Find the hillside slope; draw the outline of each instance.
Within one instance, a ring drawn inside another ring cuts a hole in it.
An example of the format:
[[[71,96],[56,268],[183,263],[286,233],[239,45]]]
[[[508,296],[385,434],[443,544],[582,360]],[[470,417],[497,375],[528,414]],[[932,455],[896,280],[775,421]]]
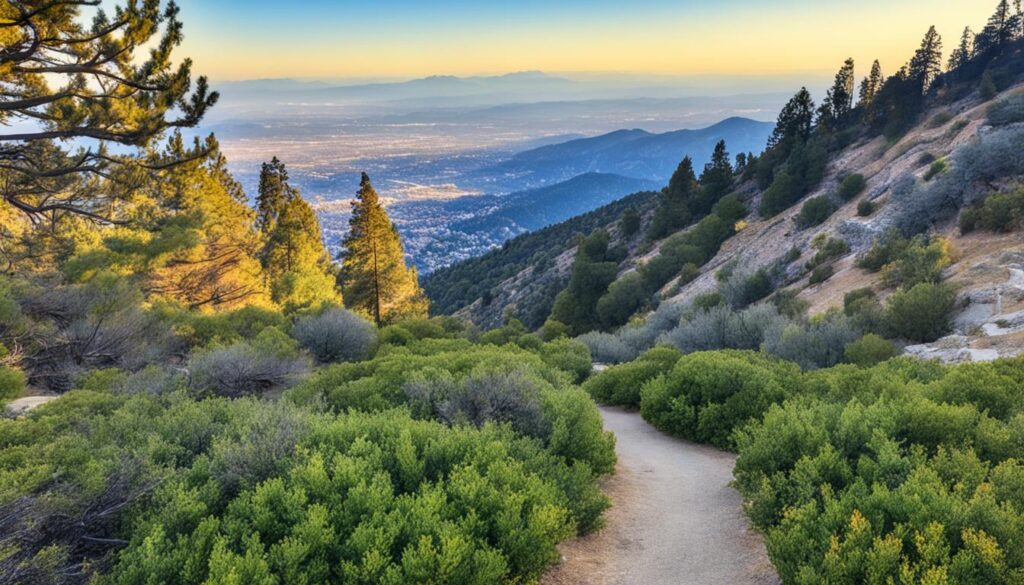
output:
[[[1024,86],[1018,82],[986,100],[975,90],[964,96],[937,101],[913,127],[894,141],[878,136],[861,139],[831,155],[822,180],[801,199],[780,214],[764,219],[753,212],[692,279],[673,278],[657,293],[661,303],[686,304],[721,287],[719,272],[739,270],[772,274],[774,289],[788,292],[807,302],[811,315],[842,309],[847,292],[872,286],[883,301],[893,289],[881,285],[882,274],[857,267],[857,260],[879,239],[910,222],[924,222],[915,229],[943,238],[953,260],[942,276],[958,290],[953,334],[935,343],[906,347],[907,353],[955,361],[1020,354],[1024,345],[1024,240],[1020,233],[960,232],[957,222],[959,211],[995,192],[1010,192],[1021,185],[1024,122],[1017,104],[1024,103]],[[575,252],[574,245],[558,250],[546,250],[542,262],[519,264],[501,282],[488,281],[488,300],[446,307],[479,324],[493,327],[509,309],[533,328],[543,323],[535,283],[567,282]],[[854,174],[864,176],[865,187],[858,195],[840,205],[818,226],[801,228],[796,221],[806,201],[823,197],[834,201],[843,179]],[[653,242],[622,237],[613,215],[591,226],[609,230],[613,245],[623,246],[629,252],[619,268],[621,276],[638,269],[657,257],[668,238]],[[830,274],[814,274],[812,261],[821,243],[827,239],[842,240],[845,250],[827,261]],[[750,210],[757,210],[763,193],[751,180],[736,186],[734,191]],[[651,198],[636,206],[650,224],[657,202]],[[995,122],[990,117],[997,104],[1012,113]],[[470,282],[472,273],[467,267],[452,267]]]

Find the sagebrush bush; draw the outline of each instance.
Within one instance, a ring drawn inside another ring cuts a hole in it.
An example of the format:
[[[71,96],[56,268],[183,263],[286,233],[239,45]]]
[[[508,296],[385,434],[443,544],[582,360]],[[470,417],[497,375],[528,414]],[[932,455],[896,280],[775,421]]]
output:
[[[998,101],[990,105],[987,110],[987,118],[990,125],[997,126],[1004,126],[1024,122],[1024,94],[1018,92]]]
[[[602,332],[589,332],[575,339],[587,346],[590,351],[592,358],[595,362],[607,364],[615,364],[629,361],[635,358],[638,351],[623,341],[619,336]]]
[[[770,305],[757,305],[741,311],[737,312],[726,306],[718,306],[705,311],[698,311],[682,320],[679,326],[663,335],[659,341],[673,346],[685,353],[724,349],[758,349],[769,331],[789,322]]]
[[[734,449],[733,430],[753,420],[772,405],[798,392],[800,370],[796,366],[753,352],[719,351],[690,354],[679,359],[670,372],[645,384],[641,392],[641,412],[644,418],[660,430],[695,441],[707,442],[722,448]]]
[[[797,364],[805,370],[830,367],[842,361],[846,346],[857,338],[859,334],[850,321],[842,315],[829,314],[808,323],[794,322],[781,327],[776,327],[766,333],[763,346],[765,352]]]
[[[191,389],[200,394],[208,393],[225,397],[236,397],[289,387],[299,381],[309,370],[308,360],[298,355],[293,341],[275,328],[263,330],[252,342],[239,342],[226,346],[216,346],[194,353],[188,364]]]
[[[909,289],[898,291],[889,297],[885,315],[886,326],[897,336],[919,342],[933,342],[950,332],[956,299],[955,289],[947,284],[921,283]]]
[[[319,363],[330,363],[362,360],[370,356],[377,342],[377,336],[375,328],[372,324],[354,313],[343,309],[333,308],[319,314],[300,318],[292,328],[292,336],[306,349],[310,352]]]

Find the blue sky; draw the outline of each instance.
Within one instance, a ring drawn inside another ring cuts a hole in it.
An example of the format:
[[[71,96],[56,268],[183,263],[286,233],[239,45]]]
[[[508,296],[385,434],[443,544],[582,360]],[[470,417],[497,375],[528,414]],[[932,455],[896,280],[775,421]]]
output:
[[[494,73],[535,69],[558,72],[625,72],[671,74],[774,74],[835,69],[847,55],[862,60],[881,58],[890,71],[902,64],[930,24],[938,25],[949,49],[965,25],[982,26],[996,0],[783,0],[769,3],[750,0],[648,0],[641,2],[602,0],[518,0],[514,2],[455,0],[390,0],[360,1],[180,0],[186,35],[185,53],[195,58],[197,69],[221,80],[264,77],[412,77],[420,75]]]

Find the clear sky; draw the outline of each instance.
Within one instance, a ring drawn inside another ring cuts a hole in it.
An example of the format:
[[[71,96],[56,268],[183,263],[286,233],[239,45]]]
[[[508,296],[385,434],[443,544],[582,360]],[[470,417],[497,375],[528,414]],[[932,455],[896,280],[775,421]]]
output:
[[[880,58],[887,73],[905,62],[930,24],[936,25],[944,38],[947,54],[957,41],[964,26],[981,27],[993,9],[997,0],[344,0],[179,0],[187,38],[181,54],[193,57],[197,71],[219,80],[283,77],[352,78],[412,77],[435,74],[471,75],[530,70],[564,73],[581,72],[622,72],[658,74],[780,74],[837,70],[844,58],[853,56],[864,70],[872,59]]]

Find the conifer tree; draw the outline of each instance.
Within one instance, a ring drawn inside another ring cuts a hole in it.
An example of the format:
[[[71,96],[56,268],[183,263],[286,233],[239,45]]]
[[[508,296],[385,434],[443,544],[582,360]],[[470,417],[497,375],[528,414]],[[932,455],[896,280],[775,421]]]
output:
[[[648,238],[652,240],[659,239],[686,225],[690,221],[692,214],[687,204],[697,196],[699,187],[691,158],[687,156],[682,160],[673,174],[667,187],[659,195],[659,208],[649,229]]]
[[[608,287],[615,281],[618,264],[609,254],[609,234],[599,229],[586,238],[581,238],[578,245],[571,278],[567,288],[557,295],[552,310],[551,319],[568,326],[572,335],[579,335],[598,328],[600,323],[597,307],[600,298],[608,291]]]
[[[879,60],[875,60],[872,66],[869,76],[865,77],[862,82],[860,87],[858,107],[865,109],[867,111],[871,109],[877,95],[881,88],[883,81],[883,77]]]
[[[370,315],[379,326],[401,318],[427,316],[428,303],[419,286],[415,268],[407,266],[399,233],[387,215],[368,176],[363,172],[360,188],[352,205],[353,212],[350,221],[350,231],[343,242],[344,250],[343,264],[340,279],[348,307]]]
[[[974,45],[974,53],[984,58],[990,59],[998,55],[1006,45],[1018,35],[1021,23],[1019,13],[1015,14],[1011,8],[1008,0],[1000,0],[995,11],[981,32],[977,35]]]
[[[691,210],[697,215],[707,215],[717,201],[729,193],[732,188],[734,180],[734,171],[724,139],[717,143],[714,149],[711,160],[706,166],[700,178],[701,191],[691,205]]]
[[[322,239],[320,226],[314,210],[306,201],[296,194],[284,203],[268,237],[263,259],[265,269],[270,280],[272,299],[288,311],[317,306],[326,303],[340,304],[342,299],[337,289],[335,273]]]
[[[264,234],[272,231],[285,205],[296,196],[295,190],[288,184],[288,174],[285,164],[275,156],[269,163],[263,163],[260,175],[257,200],[257,222]]]
[[[0,125],[19,123],[20,128],[0,136],[0,202],[40,221],[75,215],[106,223],[124,223],[122,203],[131,199],[139,190],[138,174],[187,162],[173,159],[152,160],[147,149],[169,129],[195,127],[218,98],[203,76],[192,82],[191,62],[187,58],[175,67],[171,54],[184,38],[176,3],[152,0],[117,3],[92,0],[28,1],[0,2]],[[205,152],[189,154],[200,159]]]
[[[957,48],[952,51],[947,66],[947,71],[954,73],[958,71],[968,64],[973,57],[974,49],[974,40],[975,36],[970,27],[966,27],[963,32],[960,42]]]
[[[810,136],[813,126],[815,108],[814,103],[808,90],[804,87],[785,105],[780,113],[776,126],[769,140],[768,147],[771,149],[780,148],[783,152],[784,159],[794,147],[807,141]]]
[[[908,72],[909,79],[916,84],[922,94],[927,93],[936,79],[942,73],[942,40],[935,27],[931,25],[914,56],[909,63]]]
[[[829,89],[819,111],[819,124],[823,124],[826,128],[833,129],[843,125],[852,111],[855,83],[854,60],[849,57],[836,75],[833,86]]]

